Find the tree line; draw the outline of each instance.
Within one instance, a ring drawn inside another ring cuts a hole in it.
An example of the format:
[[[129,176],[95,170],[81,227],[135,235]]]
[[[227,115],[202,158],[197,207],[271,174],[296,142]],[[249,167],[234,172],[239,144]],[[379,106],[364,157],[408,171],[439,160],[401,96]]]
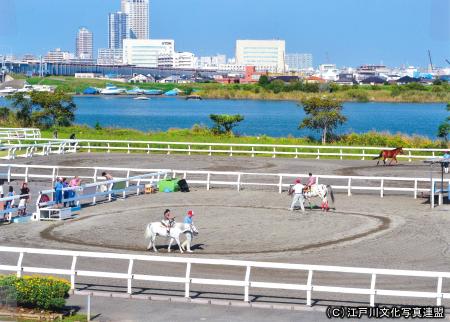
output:
[[[30,127],[49,128],[55,126],[71,126],[75,119],[76,104],[73,101],[72,96],[58,90],[53,93],[49,92],[31,92],[28,96],[23,93],[16,93],[7,99],[11,102],[12,109],[5,107],[0,107],[0,119],[5,122],[7,121],[15,123],[22,127]]]

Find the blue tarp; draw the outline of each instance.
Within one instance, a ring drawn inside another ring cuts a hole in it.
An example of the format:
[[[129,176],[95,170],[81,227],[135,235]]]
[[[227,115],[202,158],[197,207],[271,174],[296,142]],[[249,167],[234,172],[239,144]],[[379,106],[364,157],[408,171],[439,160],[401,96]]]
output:
[[[98,94],[98,90],[97,89],[92,87],[90,87],[86,88],[83,92],[83,94],[88,95]]]
[[[164,94],[167,96],[176,96],[178,95],[178,91],[176,90],[172,90],[168,91]]]

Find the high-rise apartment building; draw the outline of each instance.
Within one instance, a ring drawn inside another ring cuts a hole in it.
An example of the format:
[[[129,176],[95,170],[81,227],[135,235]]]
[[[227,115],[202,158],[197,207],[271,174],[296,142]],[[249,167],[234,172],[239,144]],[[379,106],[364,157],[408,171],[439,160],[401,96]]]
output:
[[[123,48],[123,40],[129,38],[128,28],[127,23],[128,17],[126,13],[120,12],[110,13],[108,18],[109,30],[109,48],[114,49]]]
[[[276,72],[280,73],[285,71],[285,40],[237,40],[236,45],[236,64],[246,66],[256,66],[259,70],[264,69],[271,72]]]
[[[127,19],[129,38],[134,39],[149,39],[149,0],[121,0],[121,11],[127,15]]]
[[[78,59],[86,60],[90,60],[94,58],[93,51],[93,33],[86,28],[84,27],[83,27],[78,30],[78,32],[76,40],[76,55]]]
[[[313,58],[312,54],[306,53],[294,53],[290,54],[286,54],[286,65],[288,66],[288,70],[293,71],[298,71],[312,69],[313,67]]]

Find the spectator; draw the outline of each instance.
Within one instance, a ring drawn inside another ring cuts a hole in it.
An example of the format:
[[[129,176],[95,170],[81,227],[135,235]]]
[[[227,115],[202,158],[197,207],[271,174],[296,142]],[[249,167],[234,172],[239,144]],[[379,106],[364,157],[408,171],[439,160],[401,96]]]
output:
[[[114,180],[113,176],[110,174],[106,172],[102,172],[102,175],[107,181]],[[113,189],[113,183],[110,183],[109,186],[106,186],[106,191],[114,190]],[[113,193],[112,192],[111,197],[112,199],[116,199],[116,195]]]
[[[4,189],[3,187],[5,180],[1,179],[0,180],[0,198],[3,198],[4,196]]]
[[[444,167],[444,171],[447,175],[449,172],[450,155],[450,152],[448,151],[446,151],[443,156],[444,161],[443,165]]]
[[[59,177],[56,182],[55,185],[54,190],[55,188],[55,193],[54,200],[57,206],[59,206],[62,204],[63,194],[63,190],[62,192],[63,186],[63,181],[61,177]]]
[[[30,190],[26,182],[24,182],[20,190],[20,195],[21,195],[19,204],[18,209],[19,207],[19,215],[26,215],[26,213],[27,203],[30,197],[29,194],[30,194]]]
[[[105,177],[105,178],[107,181],[112,180],[114,180],[113,176],[110,174],[106,172],[102,172],[102,176]]]
[[[5,204],[5,209],[7,209],[12,208],[12,207],[14,204],[14,200],[8,200]],[[8,191],[7,197],[13,197],[15,194],[14,190],[12,186],[9,186]]]
[[[72,187],[79,187],[81,184],[81,179],[77,176],[76,176],[69,182],[69,186]],[[69,198],[75,198],[76,194],[76,191],[74,190],[70,190],[69,193]],[[69,204],[69,206],[75,206],[75,201],[70,201]]]
[[[75,140],[76,138],[76,137],[75,133],[72,133],[69,138],[71,140]],[[71,146],[75,146],[75,142],[71,142],[70,145]]]
[[[53,139],[58,139],[58,131],[56,130],[54,130],[53,135]]]
[[[68,183],[66,178],[62,178],[62,183],[63,189],[69,187],[69,183]],[[65,190],[63,192],[63,198],[64,200],[69,198],[70,192],[71,191]],[[66,207],[66,202],[64,202],[63,206]]]

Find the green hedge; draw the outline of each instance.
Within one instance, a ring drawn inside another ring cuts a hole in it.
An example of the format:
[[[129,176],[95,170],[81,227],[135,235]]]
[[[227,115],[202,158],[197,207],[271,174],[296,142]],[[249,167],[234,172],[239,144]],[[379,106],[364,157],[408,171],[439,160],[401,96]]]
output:
[[[35,276],[27,276],[19,278],[12,275],[10,276],[0,276],[0,287],[7,291],[8,300],[16,300],[18,306],[47,310],[58,311],[62,309],[65,305],[65,298],[67,298],[70,288],[70,284],[68,281],[51,277]]]

